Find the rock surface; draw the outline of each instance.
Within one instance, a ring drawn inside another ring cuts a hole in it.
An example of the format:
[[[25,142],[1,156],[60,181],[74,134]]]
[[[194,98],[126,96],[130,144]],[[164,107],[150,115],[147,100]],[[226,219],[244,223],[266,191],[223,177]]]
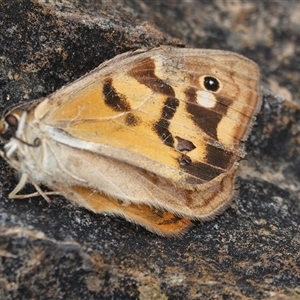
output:
[[[0,103],[2,110],[47,95],[84,74],[109,58],[132,49],[168,44],[176,46],[188,45],[193,47],[226,49],[241,53],[254,60],[262,67],[262,80],[264,91],[263,107],[247,143],[248,159],[242,164],[238,180],[239,194],[232,207],[212,221],[204,223],[197,222],[182,238],[161,238],[121,219],[94,214],[73,205],[63,198],[55,197],[49,206],[41,197],[20,201],[8,200],[7,196],[16,183],[13,171],[1,160],[0,243],[0,299],[273,299],[298,299],[300,295],[300,194],[300,146],[300,116],[299,101],[299,36],[300,4],[296,2],[221,1],[217,0],[204,3],[193,1],[83,1],[75,1],[2,0],[0,4],[1,33],[0,38],[0,76],[1,80]]]

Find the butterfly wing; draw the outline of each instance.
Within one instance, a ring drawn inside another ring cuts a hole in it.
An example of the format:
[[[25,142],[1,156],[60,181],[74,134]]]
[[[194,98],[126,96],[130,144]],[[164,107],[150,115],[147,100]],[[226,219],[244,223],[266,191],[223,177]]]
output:
[[[145,52],[140,51],[122,55],[104,64],[76,82],[55,93],[36,108],[35,116],[49,126],[62,131],[81,142],[81,147],[92,148],[92,151],[153,173],[162,178],[169,179],[181,186],[204,184],[235,168],[235,164],[240,157],[244,155],[242,141],[246,138],[254,116],[260,105],[258,89],[259,70],[254,63],[241,56],[222,51],[194,49],[178,49],[170,47],[164,47]]]
[[[190,220],[177,216],[167,211],[154,208],[144,204],[125,204],[121,201],[105,196],[94,190],[80,186],[64,186],[63,191],[66,198],[72,199],[78,203],[82,203],[82,206],[96,213],[104,213],[121,216],[131,222],[142,225],[149,230],[160,235],[167,236],[177,236],[185,232],[192,224]]]

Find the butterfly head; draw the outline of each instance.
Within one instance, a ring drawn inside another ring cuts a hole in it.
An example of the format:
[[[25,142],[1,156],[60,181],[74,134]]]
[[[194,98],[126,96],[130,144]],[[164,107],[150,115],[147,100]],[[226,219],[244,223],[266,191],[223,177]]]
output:
[[[16,133],[18,130],[19,125],[21,116],[22,115],[22,111],[18,110],[16,110],[9,113],[0,120],[0,138],[3,142],[7,142],[11,140],[12,138],[16,137]]]
[[[40,139],[36,138],[33,142],[26,142],[26,135],[24,135],[24,129],[26,126],[27,116],[28,116],[27,112],[17,109],[12,111],[5,116],[0,120],[0,139],[4,144],[5,156],[9,158],[13,155],[20,145],[20,143],[27,146],[32,147],[40,147]]]

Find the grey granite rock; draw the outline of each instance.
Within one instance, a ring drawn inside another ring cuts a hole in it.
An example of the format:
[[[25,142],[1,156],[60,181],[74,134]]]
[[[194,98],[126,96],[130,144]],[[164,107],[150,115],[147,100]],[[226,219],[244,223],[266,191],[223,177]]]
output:
[[[299,145],[300,111],[297,105],[282,99],[287,98],[299,103],[299,84],[298,51],[300,8],[298,2],[222,1],[74,1],[2,0],[0,4],[0,84],[0,104],[2,110],[47,95],[84,74],[109,58],[132,49],[168,44],[179,46],[186,44],[194,47],[227,49],[241,53],[258,62],[262,69],[264,93],[263,107],[247,143],[248,157],[241,167],[237,185],[239,193],[232,207],[212,221],[204,223],[198,222],[181,238],[162,238],[124,220],[103,215],[97,215],[75,206],[61,197],[54,197],[50,206],[40,197],[19,201],[7,199],[8,192],[12,190],[17,181],[12,170],[1,159],[0,244],[0,299],[296,299],[300,298],[300,206],[299,198],[300,164]]]

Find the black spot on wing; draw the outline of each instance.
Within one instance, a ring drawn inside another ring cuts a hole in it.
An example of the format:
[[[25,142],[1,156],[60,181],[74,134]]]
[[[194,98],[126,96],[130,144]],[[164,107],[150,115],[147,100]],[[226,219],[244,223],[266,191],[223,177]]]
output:
[[[159,120],[154,124],[153,128],[156,133],[159,137],[164,143],[165,144],[171,147],[174,147],[174,139],[170,131],[169,130],[170,121],[173,117],[176,112],[177,108],[179,105],[179,100],[176,98],[172,97],[168,97],[164,103],[161,113],[161,116]]]
[[[134,126],[138,126],[136,125],[140,124],[141,121],[139,117],[137,117],[132,113],[127,113],[125,119],[126,125],[133,127]]]
[[[176,138],[177,142],[176,150],[180,152],[182,152],[187,151],[187,152],[191,151],[197,147],[190,141],[185,139],[178,136],[174,137]]]
[[[169,96],[175,97],[175,93],[172,87],[161,79],[156,76],[155,73],[155,63],[153,59],[149,58],[146,58],[138,62],[136,66],[129,71],[128,74],[134,78],[140,83],[147,86],[148,87],[155,92]]]
[[[105,104],[115,111],[120,112],[126,112],[131,110],[131,109],[130,105],[125,96],[117,92],[115,89],[111,78],[108,78],[104,83],[102,93],[103,91],[104,100]]]

